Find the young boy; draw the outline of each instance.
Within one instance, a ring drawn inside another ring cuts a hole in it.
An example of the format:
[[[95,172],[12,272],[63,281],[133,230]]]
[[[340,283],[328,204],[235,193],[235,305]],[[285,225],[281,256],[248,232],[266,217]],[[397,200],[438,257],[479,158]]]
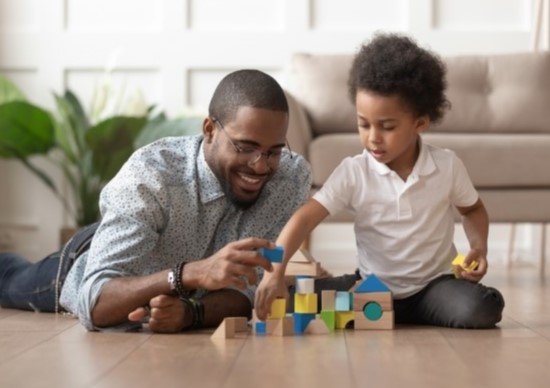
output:
[[[256,292],[256,313],[260,319],[265,319],[274,296],[286,295],[283,279],[286,263],[303,241],[324,218],[345,209],[354,213],[358,264],[357,274],[316,281],[316,291],[323,289],[347,290],[359,279],[375,273],[393,292],[396,323],[421,324],[461,328],[492,328],[501,318],[505,300],[498,290],[478,284],[489,268],[487,262],[488,215],[462,163],[452,151],[434,147],[422,142],[420,134],[429,128],[430,124],[439,121],[450,104],[445,97],[445,66],[437,55],[419,47],[409,37],[393,34],[379,34],[368,44],[363,46],[355,57],[349,79],[349,93],[356,106],[358,129],[364,153],[344,159],[328,179],[321,190],[292,216],[279,236],[277,244],[285,247],[285,261],[271,273],[266,273]],[[475,260],[479,263],[476,269],[458,271],[456,278],[451,272],[451,263],[457,252],[453,243],[454,227],[453,206],[459,211],[470,247],[463,268]]]

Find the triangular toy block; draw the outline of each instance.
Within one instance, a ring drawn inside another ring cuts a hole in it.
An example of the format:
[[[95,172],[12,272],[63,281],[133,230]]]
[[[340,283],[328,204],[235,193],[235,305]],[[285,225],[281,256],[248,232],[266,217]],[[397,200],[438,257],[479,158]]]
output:
[[[330,331],[323,320],[321,319],[315,319],[311,321],[310,321],[304,332],[306,334],[328,334],[331,332]]]
[[[315,319],[316,315],[315,313],[295,313],[293,314],[294,322],[294,333],[297,334],[302,334],[310,322],[311,321]]]
[[[212,335],[211,338],[234,338],[237,333],[248,332],[248,326],[246,317],[226,317]]]
[[[336,327],[336,311],[332,310],[322,310],[320,314],[320,318],[325,322],[325,324],[330,331],[334,331]]]
[[[381,281],[373,274],[371,274],[353,291],[356,293],[360,293],[381,292],[390,292],[390,289]]]

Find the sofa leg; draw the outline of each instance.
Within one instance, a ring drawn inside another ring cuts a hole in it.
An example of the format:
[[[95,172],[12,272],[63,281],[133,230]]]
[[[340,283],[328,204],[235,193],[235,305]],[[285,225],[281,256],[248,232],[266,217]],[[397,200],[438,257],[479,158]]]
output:
[[[543,222],[541,225],[540,246],[540,272],[543,277],[545,275],[546,255],[546,223]]]
[[[510,226],[510,231],[508,248],[507,255],[507,266],[509,270],[512,267],[514,250],[515,248],[516,223],[511,223]]]

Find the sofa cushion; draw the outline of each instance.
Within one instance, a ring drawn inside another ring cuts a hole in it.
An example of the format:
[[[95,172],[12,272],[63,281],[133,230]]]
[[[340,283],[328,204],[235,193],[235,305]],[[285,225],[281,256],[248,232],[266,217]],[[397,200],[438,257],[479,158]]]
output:
[[[306,111],[311,125],[313,136],[337,132],[355,133],[357,129],[357,124],[355,107],[348,96],[347,87],[347,80],[353,57],[349,55],[319,55],[298,53],[293,55],[288,75],[289,79],[289,90]]]
[[[452,149],[464,163],[476,188],[495,188],[550,187],[550,170],[546,168],[537,168],[542,161],[548,160],[548,151],[550,147],[550,136],[543,134],[522,135],[518,134],[502,134],[498,136],[491,134],[481,134],[467,133],[463,134],[447,133],[433,133],[429,131],[422,135],[425,142],[439,147]],[[313,167],[313,187],[320,187],[344,157],[357,154],[362,152],[359,136],[355,134],[338,134],[319,136],[310,143],[308,152],[310,162]]]
[[[502,55],[446,57],[448,88],[447,96],[453,106],[440,125],[435,127],[433,131],[458,132],[468,132],[523,133],[550,133],[550,53],[522,53]]]

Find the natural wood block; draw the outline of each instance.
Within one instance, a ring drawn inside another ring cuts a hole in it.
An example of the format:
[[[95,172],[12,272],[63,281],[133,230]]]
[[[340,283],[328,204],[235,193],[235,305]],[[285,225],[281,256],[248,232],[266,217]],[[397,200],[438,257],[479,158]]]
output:
[[[329,328],[328,328],[323,320],[318,318],[311,321],[309,323],[304,331],[305,334],[329,334],[330,332]]]
[[[322,290],[321,293],[321,299],[322,297],[321,306],[321,310],[335,310],[335,306],[336,292],[335,290]]]
[[[380,319],[374,321],[368,320],[362,312],[354,311],[354,326],[355,330],[389,330],[394,329],[394,311],[384,311]]]
[[[294,322],[293,317],[289,316],[287,316],[282,319],[278,320],[278,322],[272,334],[272,335],[277,336],[290,336],[294,335]]]
[[[373,293],[353,293],[353,311],[363,311],[364,306],[369,302],[377,302],[381,306],[384,311],[389,311],[393,310],[393,301],[392,294],[387,292],[377,292]]]

